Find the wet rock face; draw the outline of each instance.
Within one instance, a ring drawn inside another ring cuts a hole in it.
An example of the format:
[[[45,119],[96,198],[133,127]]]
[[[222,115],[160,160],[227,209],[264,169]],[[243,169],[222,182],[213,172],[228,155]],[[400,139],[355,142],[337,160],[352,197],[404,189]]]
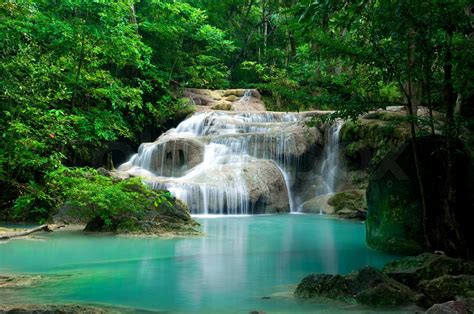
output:
[[[147,143],[140,146],[138,155],[130,162],[121,166],[119,170],[128,170],[135,166],[145,169],[157,175],[161,176],[178,177],[183,175],[187,170],[191,169],[203,161],[204,148],[204,144],[197,140],[190,138],[168,138],[166,134],[154,143]]]
[[[287,188],[284,176],[276,164],[271,161],[250,158],[241,164],[235,165],[230,164],[216,165],[212,167],[203,167],[195,169],[190,175],[177,181],[165,178],[160,178],[148,182],[156,189],[166,188],[175,193],[177,197],[185,202],[192,210],[196,211],[205,207],[209,213],[232,214],[242,213],[249,214],[255,214],[288,212],[290,208]],[[240,208],[240,212],[235,212],[236,208]]]

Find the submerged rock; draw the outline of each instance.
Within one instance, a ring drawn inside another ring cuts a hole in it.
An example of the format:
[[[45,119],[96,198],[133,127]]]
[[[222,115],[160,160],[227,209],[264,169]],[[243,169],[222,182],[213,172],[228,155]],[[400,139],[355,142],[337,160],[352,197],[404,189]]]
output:
[[[36,275],[38,276],[32,276],[10,275],[0,275],[0,288],[13,288],[26,287],[34,285],[42,281],[42,276]]]
[[[372,267],[366,266],[358,271],[345,276],[338,275],[318,274],[310,275],[304,278],[295,291],[295,296],[301,298],[318,298],[335,300],[347,302],[355,302],[366,305],[396,305],[411,304],[415,302],[418,297],[416,293],[408,287],[390,278],[378,270]]]
[[[0,313],[4,313],[27,314],[31,313],[40,314],[67,314],[65,313],[79,314],[83,313],[88,314],[116,313],[120,313],[116,308],[116,310],[101,308],[93,306],[86,306],[74,304],[49,305],[47,304],[17,304],[13,305],[0,305]]]

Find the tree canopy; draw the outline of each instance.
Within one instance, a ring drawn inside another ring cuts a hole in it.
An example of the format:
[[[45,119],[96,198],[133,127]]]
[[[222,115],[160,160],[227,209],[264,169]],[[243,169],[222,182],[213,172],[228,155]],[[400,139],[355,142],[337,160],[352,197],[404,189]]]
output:
[[[45,219],[51,211],[47,195],[48,174],[63,166],[89,166],[92,153],[115,141],[126,139],[138,145],[139,135],[147,128],[162,128],[169,120],[192,111],[189,101],[181,98],[183,87],[205,88],[258,87],[270,110],[338,109],[337,116],[350,118],[372,109],[401,104],[420,105],[448,113],[447,134],[458,138],[460,127],[471,124],[473,93],[473,6],[466,0],[409,1],[405,0],[370,1],[288,0],[183,0],[179,1],[151,0],[88,1],[76,0],[5,0],[0,5],[0,78],[0,133],[2,137],[0,144],[0,208],[5,218],[15,214],[21,219]],[[435,124],[432,120],[415,123]]]

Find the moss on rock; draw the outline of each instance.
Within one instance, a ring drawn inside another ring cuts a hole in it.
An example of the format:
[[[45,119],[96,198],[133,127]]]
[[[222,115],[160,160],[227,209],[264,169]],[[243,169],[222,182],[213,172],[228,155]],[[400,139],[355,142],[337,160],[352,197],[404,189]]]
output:
[[[453,300],[457,297],[474,297],[474,275],[468,275],[465,274],[453,276],[451,275],[446,275],[436,278],[432,280],[425,280],[420,283],[420,287],[423,292],[428,298],[428,303],[432,304],[437,303]]]
[[[424,253],[417,256],[408,257],[388,263],[384,266],[383,271],[386,275],[411,287],[417,287],[422,280],[431,280],[444,275],[458,275],[465,274],[474,275],[474,262],[461,259],[452,258],[448,256],[428,253]]]
[[[211,107],[211,109],[216,110],[223,110],[227,111],[232,110],[232,105],[229,103],[217,103]]]
[[[350,190],[337,193],[328,199],[328,204],[334,207],[335,214],[341,218],[360,219],[364,219],[366,211],[365,190]]]
[[[295,296],[299,298],[306,298],[327,299],[352,303],[356,302],[361,304],[374,306],[383,305],[395,305],[410,304],[416,302],[418,295],[408,287],[392,279],[373,267],[366,266],[357,271],[345,276],[324,274],[313,274],[304,278],[295,291]]]

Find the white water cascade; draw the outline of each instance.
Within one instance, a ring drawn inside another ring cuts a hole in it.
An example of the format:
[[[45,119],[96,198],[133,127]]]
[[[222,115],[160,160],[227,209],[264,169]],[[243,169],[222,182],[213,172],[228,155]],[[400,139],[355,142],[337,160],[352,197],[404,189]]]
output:
[[[167,189],[175,196],[187,204],[193,214],[249,214],[288,211],[296,211],[292,190],[295,180],[295,173],[304,150],[309,144],[301,143],[302,139],[312,144],[315,139],[308,139],[308,131],[300,114],[270,112],[204,111],[196,113],[181,123],[174,129],[169,130],[152,143],[143,143],[137,153],[126,163],[120,166],[119,170],[127,173],[132,176],[139,176],[146,183],[155,189]],[[239,102],[247,102],[251,94],[246,92]]]
[[[336,120],[333,124],[329,125],[326,129],[325,140],[325,144],[324,148],[322,161],[320,167],[320,173],[325,183],[322,195],[323,194],[334,193],[335,191],[336,180],[339,172],[339,151],[340,133],[343,123],[341,120]]]

